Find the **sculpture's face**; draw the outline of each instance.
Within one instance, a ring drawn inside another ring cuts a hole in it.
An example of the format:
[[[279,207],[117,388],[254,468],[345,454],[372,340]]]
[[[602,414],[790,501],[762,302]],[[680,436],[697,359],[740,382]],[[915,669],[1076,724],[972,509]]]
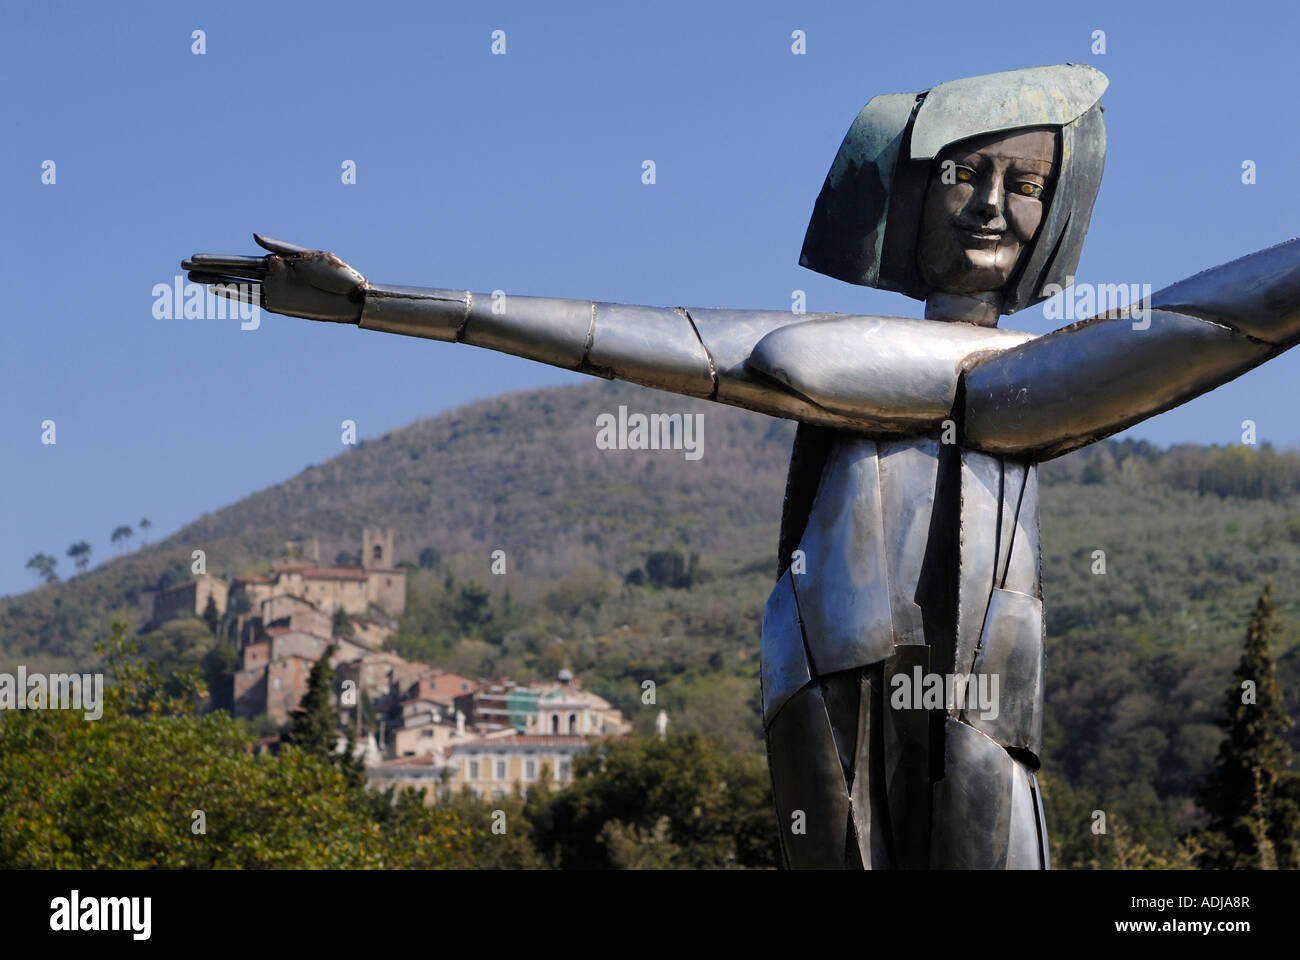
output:
[[[918,249],[919,268],[923,280],[933,291],[954,294],[975,294],[1002,289],[1013,274],[1022,251],[1030,245],[1042,222],[1053,173],[1057,138],[1053,129],[1037,128],[1008,133],[993,133],[952,144],[939,155],[927,188]]]

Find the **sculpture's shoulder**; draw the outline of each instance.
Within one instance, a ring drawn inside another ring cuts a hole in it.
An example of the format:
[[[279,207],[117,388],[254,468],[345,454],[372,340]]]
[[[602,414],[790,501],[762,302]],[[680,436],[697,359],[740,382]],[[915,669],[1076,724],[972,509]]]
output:
[[[1003,351],[1035,339],[1033,334],[963,323],[879,316],[825,315],[802,322],[790,323],[768,333],[754,347],[748,359],[748,366],[797,394],[835,413],[882,422],[921,426],[948,415],[952,408],[958,379],[963,368],[979,357]]]

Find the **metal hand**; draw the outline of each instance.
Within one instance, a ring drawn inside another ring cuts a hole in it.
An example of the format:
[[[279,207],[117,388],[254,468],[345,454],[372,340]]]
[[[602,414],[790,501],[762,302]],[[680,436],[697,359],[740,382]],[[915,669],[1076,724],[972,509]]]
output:
[[[271,253],[265,256],[216,255],[198,254],[182,262],[182,269],[189,271],[190,281],[212,285],[214,293],[233,299],[256,304],[274,313],[325,321],[356,323],[360,320],[367,281],[361,274],[332,253],[310,249],[253,234],[256,243]]]

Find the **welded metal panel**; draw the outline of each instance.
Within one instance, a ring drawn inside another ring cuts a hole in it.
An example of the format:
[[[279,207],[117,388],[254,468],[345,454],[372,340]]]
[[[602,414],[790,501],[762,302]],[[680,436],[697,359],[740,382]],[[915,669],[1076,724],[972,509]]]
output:
[[[800,255],[800,266],[852,283],[874,285],[878,277],[891,186],[903,136],[916,101],[916,93],[877,95],[863,108],[845,136],[815,204]]]
[[[890,855],[891,820],[886,790],[884,714],[888,709],[883,692],[881,665],[873,665],[862,672],[857,750],[850,790],[853,830],[861,866],[866,869],[887,869],[896,866]]]
[[[597,303],[593,340],[582,367],[591,372],[689,396],[710,397],[714,384],[710,361],[690,321],[684,312],[678,310],[607,303]]]
[[[1028,464],[1022,495],[1017,513],[1008,562],[1000,584],[1005,589],[1027,594],[1041,598],[1041,568],[1038,471],[1036,464]],[[1011,470],[1014,465],[1004,461],[1004,470]]]
[[[949,719],[945,723],[944,777],[935,783],[933,793],[930,866],[934,869],[1005,869],[1007,865],[1012,809],[1013,778],[1017,773],[1016,764],[1003,748],[981,733],[961,722]]]
[[[470,295],[468,291],[458,291],[369,284],[366,290],[359,326],[364,329],[414,336],[444,341],[454,341],[465,321]]]
[[[884,554],[878,465],[874,441],[847,438],[834,444],[829,454],[800,545],[808,572],[792,576],[814,675],[820,676],[882,660],[894,651],[887,566]]]
[[[905,678],[909,689],[915,685],[916,670],[923,676],[930,671],[930,647],[918,644],[898,646],[896,655],[884,662],[882,673],[883,774],[897,867],[904,869],[926,869],[929,861],[930,824],[930,711],[916,707],[911,699],[897,696],[901,687],[893,682],[896,675]]]
[[[1022,69],[948,81],[931,88],[916,115],[910,145],[910,158],[930,159],[951,142],[986,132],[1029,126],[1069,124],[1098,102],[1108,83],[1106,76],[1095,68],[1081,64],[1063,64]]]
[[[1032,334],[941,321],[874,317],[838,317],[785,326],[766,335],[752,351],[750,366],[827,410],[872,421],[925,428],[935,426],[951,414],[960,366],[968,356],[983,351],[1005,350],[1033,340]]]
[[[1026,749],[1037,757],[1041,757],[1041,744],[1044,656],[1042,603],[1034,596],[998,589],[993,591],[973,671],[976,676],[998,677],[997,716],[988,716],[977,710],[966,710],[965,720],[1005,747]]]
[[[895,644],[925,643],[921,609],[914,600],[927,546],[937,478],[939,444],[935,441],[924,439],[895,442],[883,442],[878,445],[880,483],[885,550],[888,567]]]
[[[763,717],[766,726],[795,692],[807,684],[811,678],[804,646],[803,634],[788,570],[778,581],[767,602],[762,625],[761,671],[762,683]]]
[[[976,449],[1041,461],[1092,442],[1204,392],[1264,360],[1272,349],[1216,323],[1153,309],[1147,329],[1134,329],[1134,320],[1126,317],[1095,319],[1057,331],[979,362],[966,376],[965,440]]]
[[[767,334],[782,327],[815,319],[835,316],[830,314],[797,314],[790,311],[756,311],[690,307],[685,310],[694,324],[700,339],[712,358],[720,383],[738,379],[754,380],[754,376],[747,368],[747,362],[754,348]]]
[[[592,303],[584,301],[515,296],[495,297],[491,294],[474,294],[468,320],[461,336],[462,341],[469,344],[519,355],[561,367],[576,368],[582,363],[592,322]]]
[[[1026,470],[1026,464],[1003,460],[1002,465],[1002,489],[994,583],[1001,586],[1007,573],[1016,524],[1017,513],[1023,489]]]
[[[861,700],[862,668],[856,668],[818,678],[846,783],[851,783],[854,775],[854,766],[857,756]]]
[[[775,717],[768,730],[767,739],[779,828],[788,866],[795,869],[811,869],[844,864],[849,812],[849,796],[820,689],[812,685],[795,694]],[[804,831],[796,834],[792,829],[797,823]]]
[[[1101,104],[1097,103],[1075,120],[1060,129],[1059,166],[1045,218],[1032,245],[1027,251],[1019,276],[1003,289],[1003,313],[1013,313],[1050,295],[1049,284],[1059,289],[1072,285],[1103,173],[1106,150],[1106,134]]]
[[[1300,332],[1300,239],[1292,239],[1203,272],[1158,291],[1150,298],[1155,308],[1215,320],[1270,343],[1284,343]]]
[[[1035,773],[1030,772],[1029,779],[1035,803],[1041,865],[1043,869],[1051,869],[1051,859],[1047,828],[1041,788]]]
[[[702,308],[689,308],[685,311],[694,323],[701,340],[713,361],[716,375],[715,399],[720,402],[806,423],[843,428],[861,428],[865,425],[859,420],[830,412],[793,393],[785,385],[775,381],[749,366],[749,359],[756,345],[769,333],[781,327],[814,319],[837,316],[832,314],[796,314],[789,311],[754,311]]]
[[[1031,773],[1022,765],[1013,761],[1015,769],[1011,779],[1012,793],[1007,862],[1006,868],[1012,870],[1036,870],[1045,868],[1041,856],[1036,799],[1031,788]]]
[[[999,510],[1002,494],[1002,465],[1000,460],[972,451],[963,451],[961,457],[960,564],[958,588],[958,616],[954,671],[969,672],[983,626],[984,618],[994,581],[1000,518]]]

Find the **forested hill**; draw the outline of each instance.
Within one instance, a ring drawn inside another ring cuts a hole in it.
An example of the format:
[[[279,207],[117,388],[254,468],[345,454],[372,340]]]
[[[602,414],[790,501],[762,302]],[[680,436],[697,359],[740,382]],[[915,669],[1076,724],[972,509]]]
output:
[[[396,560],[415,562],[430,545],[450,563],[463,558],[467,570],[487,575],[490,550],[506,550],[511,579],[554,580],[584,566],[619,572],[639,562],[645,550],[677,545],[716,562],[754,560],[771,570],[793,424],[749,412],[616,383],[597,383],[511,394],[480,402],[359,443],[338,456],[225,508],[203,515],[167,539],[100,565],[82,576],[0,602],[0,663],[23,657],[84,657],[114,615],[142,623],[140,603],[147,594],[188,578],[191,550],[204,549],[210,574],[240,574],[263,570],[292,538],[319,537],[322,562],[331,563],[339,552],[359,552],[362,527],[376,523],[396,529]],[[610,451],[596,449],[596,416],[604,411],[616,415],[620,404],[635,413],[704,413],[702,458],[688,461],[682,451]],[[60,544],[46,549],[61,556]]]
[[[653,677],[677,729],[712,730],[745,750],[758,748],[757,630],[771,580],[792,423],[617,383],[593,383],[495,397],[372,439],[273,487],[197,519],[175,535],[75,578],[0,601],[0,670],[94,664],[92,645],[115,617],[139,627],[145,595],[188,577],[191,550],[206,550],[210,573],[261,571],[289,539],[318,536],[324,563],[358,550],[364,524],[393,526],[398,560],[417,564],[397,650],[465,670],[529,680],[569,665],[643,725],[652,723],[652,710],[640,710],[640,682]],[[1273,647],[1292,716],[1300,699],[1300,655],[1292,627],[1300,613],[1300,456],[1256,447],[1157,449],[1129,442],[1102,444],[1043,466],[1042,514],[1048,642],[1048,767],[1094,792],[1127,792],[1131,806],[1160,802],[1170,823],[1185,818],[1193,786],[1208,767],[1221,734],[1214,725],[1254,600],[1269,576],[1284,626]],[[629,412],[703,414],[703,457],[688,460],[682,451],[597,450],[597,415]],[[155,637],[145,643],[158,656],[195,660],[201,653]],[[505,550],[508,575],[490,575],[489,554]]]

